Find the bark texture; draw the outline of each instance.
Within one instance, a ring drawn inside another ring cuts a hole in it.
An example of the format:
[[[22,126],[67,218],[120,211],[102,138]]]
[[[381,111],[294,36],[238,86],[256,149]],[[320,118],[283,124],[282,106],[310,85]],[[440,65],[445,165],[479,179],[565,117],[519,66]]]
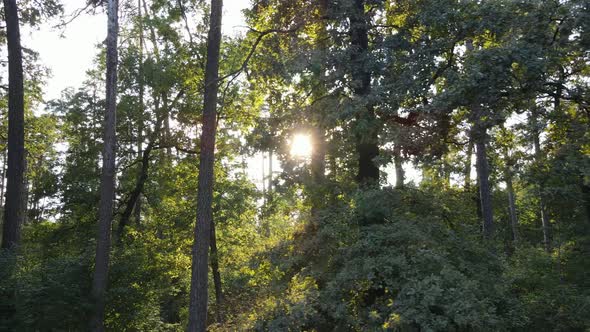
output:
[[[8,128],[7,151],[7,178],[2,239],[2,248],[9,249],[16,248],[20,241],[20,232],[24,220],[26,207],[23,200],[24,188],[25,155],[24,140],[24,83],[22,57],[22,49],[20,41],[20,33],[18,11],[16,0],[4,0],[4,14],[6,25],[6,36],[8,55],[8,86]]]
[[[365,10],[365,0],[354,0],[353,7],[350,16],[350,28],[349,32],[351,43],[351,66],[352,86],[355,96],[360,101],[363,106],[357,115],[356,144],[356,149],[358,156],[358,168],[357,181],[361,184],[377,184],[379,181],[379,168],[374,159],[379,156],[378,131],[373,102],[370,101],[371,85],[371,72],[368,67],[369,55],[369,50],[368,25]],[[369,130],[359,130],[360,126]]]
[[[144,68],[143,57],[144,41],[143,28],[142,5],[141,0],[138,0],[137,6],[139,22],[139,61],[140,61],[138,74],[139,80],[139,114],[138,129],[137,146],[138,156],[142,154],[143,149],[144,109],[145,108],[144,101],[145,88],[144,81]],[[142,208],[141,191],[138,196],[133,210],[135,221],[137,225],[141,225],[141,212]],[[138,182],[141,180],[143,172],[143,165],[138,176]]]
[[[401,150],[399,146],[395,146],[397,147],[394,147],[393,155],[393,159],[396,177],[395,188],[399,189],[404,187],[404,183],[405,173],[403,167],[403,161],[401,153]]]
[[[485,239],[492,239],[494,231],[493,215],[493,211],[491,195],[491,190],[489,182],[489,167],[487,157],[487,131],[483,128],[477,128],[478,132],[475,137],[476,153],[477,160],[476,167],[479,186],[480,202],[483,222],[482,229],[483,235]]]
[[[516,201],[515,194],[513,186],[513,179],[511,165],[507,165],[505,171],[505,179],[508,195],[509,213],[510,217],[513,242],[516,245],[518,241],[518,218],[516,210]],[[505,152],[506,159],[509,160],[509,158]]]
[[[550,253],[552,249],[551,240],[551,226],[546,207],[544,188],[544,184],[541,178],[538,183],[539,204],[539,208],[542,226],[543,236],[543,244],[546,251]],[[540,166],[543,160],[539,134],[540,130],[538,120],[538,116],[537,110],[533,109],[531,113],[531,123],[533,134],[533,145],[536,165]]]
[[[212,209],[214,164],[214,155],[216,128],[219,60],[221,37],[222,9],[222,0],[211,0],[210,26],[208,35],[207,56],[205,72],[205,81],[204,102],[202,122],[202,131],[200,143],[200,160],[198,180],[197,205],[197,218],[194,233],[194,242],[192,250],[192,268],[191,287],[189,303],[189,315],[188,332],[203,332],[207,329],[208,277],[208,258],[210,242],[210,234],[213,217]]]
[[[90,330],[95,331],[104,331],[104,317],[106,292],[108,277],[108,270],[111,241],[111,227],[113,216],[113,203],[115,195],[115,180],[116,168],[115,164],[116,152],[116,124],[117,84],[117,64],[118,52],[117,48],[118,32],[118,0],[109,0],[107,4],[108,27],[107,36],[106,71],[106,103],[104,123],[104,132],[103,161],[100,185],[99,215],[95,267],[92,285],[92,299],[94,303],[94,310],[90,322]]]
[[[211,226],[210,239],[211,263],[210,263],[213,276],[214,286],[215,291],[216,309],[216,318],[218,323],[223,323],[223,297],[221,276],[219,266],[219,260],[216,240],[215,223],[212,223]]]

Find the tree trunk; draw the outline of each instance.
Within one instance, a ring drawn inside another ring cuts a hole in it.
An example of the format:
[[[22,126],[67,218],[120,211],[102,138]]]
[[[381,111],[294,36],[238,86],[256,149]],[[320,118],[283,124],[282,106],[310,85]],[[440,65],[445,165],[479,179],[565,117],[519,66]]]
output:
[[[401,150],[398,146],[394,147],[394,154],[393,158],[396,177],[395,189],[396,188],[402,188],[404,187],[404,183],[405,173],[403,167],[403,162],[401,154]]]
[[[273,153],[271,148],[269,151],[268,159],[269,157],[268,168],[269,166],[268,185],[268,190],[269,202],[272,194],[273,182],[272,184],[273,178]]]
[[[124,229],[129,223],[130,218],[133,210],[137,208],[137,204],[139,200],[144,187],[146,181],[148,177],[149,161],[150,155],[153,148],[153,142],[150,142],[146,148],[143,152],[141,165],[140,174],[138,178],[134,189],[131,193],[128,200],[124,211],[119,222],[118,226],[117,237],[119,241],[121,241]]]
[[[5,181],[6,171],[6,164],[7,162],[6,157],[7,149],[7,145],[6,143],[2,152],[2,168],[0,180],[0,208],[4,209],[3,208],[4,204]]]
[[[216,234],[215,225],[214,221],[211,225],[210,252],[211,250],[211,268],[213,276],[214,286],[215,290],[216,308],[216,316],[217,322],[221,324],[223,321],[223,298],[221,277],[219,267],[219,260],[216,239]]]
[[[200,142],[200,160],[198,180],[197,207],[197,218],[194,233],[194,242],[192,252],[192,268],[191,287],[189,303],[189,315],[188,332],[205,332],[207,325],[208,281],[208,252],[210,244],[210,229],[213,221],[212,210],[214,163],[214,157],[216,127],[219,59],[221,38],[222,8],[222,0],[211,0],[211,7],[210,26],[208,35],[207,58],[205,72],[205,85],[202,124],[202,132]]]
[[[473,141],[471,136],[469,136],[469,140],[467,148],[466,155],[464,174],[464,188],[467,192],[470,188],[471,184],[471,172],[472,162],[473,148],[474,146]]]
[[[538,184],[539,202],[540,217],[541,217],[543,236],[543,246],[547,252],[551,252],[552,248],[551,243],[551,227],[548,214],[547,215],[544,191],[544,185],[543,180],[539,180]],[[543,161],[542,151],[540,144],[538,116],[536,109],[531,110],[531,123],[533,134],[533,143],[535,159],[535,162],[539,167]]]
[[[477,132],[475,136],[476,155],[477,159],[476,167],[479,186],[480,201],[483,223],[482,231],[485,239],[492,239],[494,230],[492,202],[490,185],[489,184],[489,168],[487,156],[487,149],[486,145],[487,141],[487,130],[484,128],[478,128],[476,127]]]
[[[8,99],[7,179],[6,198],[4,209],[4,220],[2,238],[2,248],[9,249],[16,248],[20,241],[20,233],[25,213],[25,207],[23,203],[25,160],[24,137],[24,82],[18,11],[16,0],[4,0],[4,5],[6,28],[6,36],[8,55],[9,86]]]
[[[516,204],[512,178],[512,171],[510,166],[506,166],[505,173],[505,178],[508,195],[509,212],[511,223],[512,237],[514,245],[516,245],[518,241],[518,219],[516,211]],[[508,161],[508,157],[505,153],[505,157]]]
[[[100,183],[100,190],[99,215],[95,267],[92,286],[92,299],[94,303],[94,311],[90,321],[90,330],[95,331],[104,331],[104,321],[105,301],[108,276],[108,270],[111,239],[111,226],[113,215],[113,203],[115,194],[116,154],[116,125],[117,85],[117,64],[118,52],[117,48],[118,30],[118,0],[109,0],[107,5],[108,25],[106,61],[106,103],[104,123],[104,138],[102,171]]]
[[[368,27],[367,20],[365,16],[365,0],[354,0],[353,9],[350,15],[350,28],[349,32],[351,41],[351,67],[352,87],[356,98],[361,101],[362,109],[357,117],[357,124],[363,124],[363,127],[371,129],[366,131],[355,130],[356,142],[356,149],[358,156],[358,169],[357,180],[359,184],[378,184],[379,180],[379,168],[374,159],[379,156],[378,131],[373,102],[367,101],[370,96],[371,90],[371,72],[366,68],[369,54],[368,33]]]
[[[473,126],[471,134],[471,138],[474,142],[476,150],[476,168],[478,180],[479,196],[482,219],[482,231],[484,239],[491,239],[494,233],[493,214],[491,191],[489,180],[489,169],[486,144],[488,140],[487,128],[483,122],[483,111],[480,105],[476,102],[472,107],[471,116],[473,120]],[[468,52],[473,52],[474,48],[472,39],[466,40],[466,48]]]
[[[144,65],[143,61],[144,38],[143,33],[142,0],[138,0],[137,7],[138,7],[139,29],[139,69],[138,73],[139,93],[139,110],[138,129],[137,146],[138,156],[142,155],[143,147],[144,114],[144,107],[145,109],[144,100],[145,89],[144,80]],[[135,203],[134,212],[134,218],[137,225],[141,225],[141,208],[142,210],[141,191]],[[140,174],[138,176],[138,183],[143,173],[140,170]]]

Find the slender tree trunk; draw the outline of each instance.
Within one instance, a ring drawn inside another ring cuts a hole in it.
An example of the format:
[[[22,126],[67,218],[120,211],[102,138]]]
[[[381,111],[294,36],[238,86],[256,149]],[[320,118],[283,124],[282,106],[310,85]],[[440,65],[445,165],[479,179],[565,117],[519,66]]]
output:
[[[492,239],[494,231],[492,202],[491,194],[491,190],[489,182],[489,168],[487,156],[487,130],[476,125],[477,132],[475,136],[476,155],[477,159],[476,167],[477,171],[479,187],[480,201],[483,224],[482,228],[484,239]]]
[[[216,316],[217,322],[221,324],[223,321],[223,301],[222,284],[220,272],[219,267],[219,260],[216,239],[216,233],[215,224],[214,221],[211,225],[211,236],[210,240],[211,262],[210,261],[212,271],[215,291],[216,307]]]
[[[324,120],[322,116],[322,111],[314,108],[312,115],[313,125],[311,159],[311,178],[312,182],[309,189],[311,202],[311,217],[312,221],[318,221],[318,212],[326,203],[326,198],[323,192],[325,183],[326,161],[326,133]],[[316,87],[313,90],[313,95],[314,103],[318,101],[326,95],[325,78],[325,67],[324,63],[328,52],[328,34],[325,19],[328,9],[328,0],[319,0],[318,7],[319,27],[315,42],[319,57],[319,64],[317,72],[314,72],[314,79],[318,82]],[[318,105],[317,103],[312,106]]]
[[[474,145],[471,137],[470,135],[467,148],[464,172],[464,187],[467,192],[470,188],[471,184],[471,173],[472,161],[473,149]]]
[[[16,0],[4,0],[4,14],[6,25],[6,36],[8,55],[8,74],[9,78],[8,107],[7,174],[6,199],[4,209],[4,220],[2,238],[2,248],[9,249],[16,248],[20,241],[20,233],[25,213],[25,207],[23,203],[25,160],[24,137],[24,83],[22,57],[22,50],[20,40],[20,31],[17,5]]]
[[[25,174],[24,179],[22,198],[23,212],[23,216],[22,225],[26,225],[28,223],[29,219],[29,215],[28,215],[30,211],[29,207],[29,203],[30,183],[28,177],[25,175],[27,174],[28,162],[26,157],[27,153],[27,151],[25,148],[24,167],[23,173]]]
[[[551,243],[551,227],[548,214],[547,215],[544,191],[544,185],[543,180],[539,180],[537,184],[538,186],[539,202],[539,206],[543,235],[543,244],[546,251],[550,253],[552,248]],[[540,166],[543,160],[539,134],[540,130],[538,120],[538,115],[537,110],[533,108],[531,112],[531,123],[533,134],[533,145],[536,165]]]
[[[261,153],[262,163],[261,167],[262,175],[262,192],[263,206],[266,206],[267,201],[266,188],[266,175],[265,166],[266,168],[265,159],[265,155],[263,150]]]
[[[518,219],[516,209],[516,203],[514,190],[513,186],[513,182],[512,171],[510,166],[506,166],[505,173],[505,178],[508,195],[509,212],[511,223],[512,237],[514,245],[516,245],[518,241]],[[506,159],[508,160],[506,153],[505,155]]]
[[[205,85],[202,124],[202,131],[200,143],[200,160],[198,180],[197,209],[197,218],[194,233],[194,242],[192,252],[192,271],[189,310],[188,332],[205,332],[207,327],[208,281],[208,252],[210,244],[211,226],[213,221],[212,210],[214,163],[214,156],[216,128],[219,59],[221,38],[222,8],[222,0],[211,0],[211,7],[210,26],[208,35],[207,58],[205,72]]]
[[[2,168],[0,182],[0,208],[4,208],[4,198],[5,186],[6,168],[6,164],[7,162],[6,157],[7,149],[7,145],[6,143],[2,152]]]
[[[108,24],[106,61],[106,103],[104,123],[104,138],[102,171],[100,183],[100,199],[95,267],[92,286],[92,299],[94,303],[94,311],[90,321],[90,330],[95,331],[104,331],[104,319],[106,291],[108,278],[108,270],[111,239],[111,226],[113,215],[113,204],[115,193],[116,125],[117,85],[117,64],[118,52],[117,48],[118,30],[118,0],[108,0],[107,6]]]
[[[269,202],[272,194],[273,186],[272,180],[273,182],[273,155],[272,148],[269,152],[268,159],[269,157],[268,165],[269,169],[268,182],[268,190]]]
[[[310,211],[312,220],[316,221],[317,219],[319,210],[326,204],[325,200],[326,196],[322,193],[325,182],[325,170],[326,166],[325,159],[326,154],[325,147],[325,133],[320,123],[315,126],[312,139],[313,145],[311,155],[311,170],[312,184],[310,189],[311,193],[311,211]]]
[[[142,155],[142,159],[140,173],[138,178],[134,189],[131,193],[128,200],[118,225],[117,236],[118,240],[121,241],[124,229],[129,223],[131,216],[133,210],[137,208],[137,204],[140,198],[141,193],[143,190],[146,181],[148,177],[149,161],[150,155],[153,148],[153,142],[150,142],[146,148]]]
[[[142,155],[143,147],[144,114],[145,107],[144,102],[145,87],[144,82],[144,70],[143,55],[144,43],[143,28],[142,5],[141,0],[138,0],[137,6],[138,10],[139,26],[139,70],[138,74],[139,92],[139,114],[138,129],[137,146],[138,156]],[[141,192],[140,193],[134,207],[134,217],[137,225],[141,225],[141,211],[142,207]],[[142,176],[141,170],[138,179]]]
[[[403,162],[401,154],[401,150],[398,146],[394,147],[394,153],[393,158],[396,177],[395,189],[396,188],[402,188],[404,187],[404,183],[405,173],[403,167]]]
[[[478,180],[479,191],[482,220],[482,231],[484,239],[491,239],[494,233],[493,212],[491,192],[489,181],[489,167],[487,153],[487,144],[488,138],[487,129],[482,120],[483,112],[479,104],[472,105],[472,117],[474,124],[472,130],[471,136],[474,141],[476,152],[476,168]],[[466,42],[466,48],[468,52],[474,52],[473,40],[469,39]]]
[[[378,131],[373,102],[367,101],[371,91],[371,72],[366,68],[369,54],[368,33],[368,26],[365,11],[365,0],[354,0],[353,9],[350,15],[350,28],[349,32],[351,41],[351,64],[352,87],[356,98],[362,102],[363,108],[357,117],[357,123],[364,123],[362,124],[371,130],[356,133],[356,149],[358,156],[358,168],[357,181],[361,184],[378,184],[379,180],[379,168],[374,159],[379,156]]]

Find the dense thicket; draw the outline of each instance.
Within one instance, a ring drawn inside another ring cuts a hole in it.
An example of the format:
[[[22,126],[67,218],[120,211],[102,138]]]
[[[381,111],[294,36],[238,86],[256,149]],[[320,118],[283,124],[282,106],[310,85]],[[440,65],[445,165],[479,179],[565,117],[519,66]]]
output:
[[[190,322],[197,330],[326,331],[585,331],[590,329],[590,117],[589,95],[590,6],[586,0],[549,1],[509,0],[489,1],[437,0],[254,0],[244,13],[249,28],[239,35],[221,36],[217,77],[207,65],[208,31],[219,32],[209,3],[198,1],[120,1],[116,125],[117,144],[113,222],[103,324],[108,331],[184,331]],[[18,247],[0,252],[0,330],[85,330],[96,305],[92,290],[99,209],[106,84],[107,49],[99,45],[94,66],[83,85],[65,90],[59,99],[42,103],[41,89],[45,71],[32,51],[24,52],[24,79],[26,169],[22,202],[26,205],[22,238]],[[0,72],[1,205],[5,204],[8,99],[7,68]],[[26,1],[20,6],[21,24],[34,24],[60,13],[60,4],[43,0],[37,10]],[[191,312],[191,266],[200,277],[192,299],[208,293],[206,322],[203,310]],[[290,153],[296,135],[310,137],[312,150],[302,156]],[[6,44],[5,34],[0,29],[0,43]]]

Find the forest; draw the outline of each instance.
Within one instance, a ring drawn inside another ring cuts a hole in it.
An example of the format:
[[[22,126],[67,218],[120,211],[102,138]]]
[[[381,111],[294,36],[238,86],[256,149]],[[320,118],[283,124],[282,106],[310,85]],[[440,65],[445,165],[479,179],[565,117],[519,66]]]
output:
[[[0,198],[2,242],[0,252],[0,331],[519,331],[590,331],[590,0],[79,0],[76,13],[65,11],[64,0],[4,0],[0,32]],[[71,70],[85,73],[83,84],[63,90],[59,98],[46,99],[44,92],[51,70],[21,36],[47,22],[64,28],[82,13],[101,17],[105,39],[93,48],[93,66]],[[224,34],[228,9],[240,3],[245,6],[240,33]]]

